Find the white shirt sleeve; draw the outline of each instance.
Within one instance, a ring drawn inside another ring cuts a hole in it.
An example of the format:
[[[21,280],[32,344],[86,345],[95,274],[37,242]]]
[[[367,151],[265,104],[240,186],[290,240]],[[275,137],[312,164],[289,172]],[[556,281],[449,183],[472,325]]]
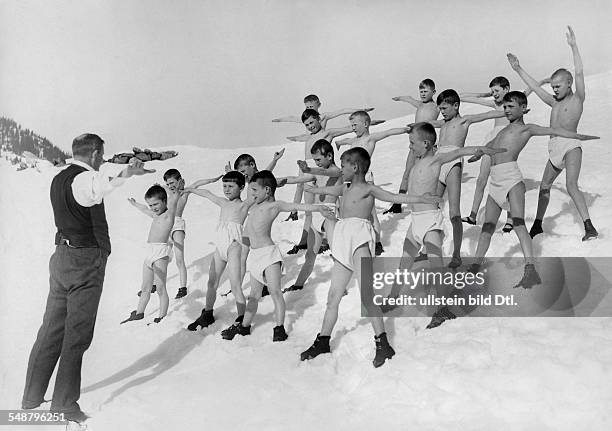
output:
[[[90,207],[101,203],[104,197],[117,187],[121,185],[125,182],[125,178],[119,177],[110,178],[107,174],[96,171],[84,171],[75,177],[72,184],[72,190],[74,198],[79,205],[86,207]]]

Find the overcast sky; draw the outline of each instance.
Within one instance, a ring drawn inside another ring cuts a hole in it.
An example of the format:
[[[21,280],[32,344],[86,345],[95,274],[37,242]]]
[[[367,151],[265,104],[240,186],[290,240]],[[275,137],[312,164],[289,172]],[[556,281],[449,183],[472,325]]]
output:
[[[506,51],[516,53],[527,71],[539,79],[549,74],[558,67],[571,67],[571,52],[565,38],[565,25],[573,25],[587,75],[612,70],[612,1],[602,0],[579,2],[574,0],[494,2],[490,0],[364,1],[255,1],[166,1],[0,0],[0,115],[7,116],[51,139],[57,145],[68,150],[73,137],[85,131],[99,133],[107,142],[107,153],[136,146],[151,147],[190,144],[208,147],[258,146],[284,143],[284,137],[304,132],[301,124],[282,125],[269,122],[276,116],[302,113],[304,95],[315,92],[323,102],[322,111],[346,107],[375,106],[375,118],[392,118],[413,112],[407,104],[390,101],[394,95],[416,94],[418,82],[427,76],[435,80],[438,92],[449,87],[462,91],[486,91],[489,80],[496,75],[506,75],[518,89],[519,81],[505,59]]]

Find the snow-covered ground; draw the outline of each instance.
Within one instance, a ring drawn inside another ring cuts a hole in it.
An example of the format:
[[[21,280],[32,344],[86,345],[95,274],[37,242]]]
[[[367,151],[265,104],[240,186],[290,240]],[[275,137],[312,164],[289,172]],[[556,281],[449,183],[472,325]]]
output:
[[[176,166],[188,181],[220,174],[225,163],[244,151],[253,154],[263,169],[275,150],[286,146],[286,153],[275,172],[279,175],[295,175],[295,161],[303,155],[303,144],[284,143],[281,138],[276,146],[226,150],[178,146],[179,157],[165,162],[150,162],[157,174],[132,179],[105,199],[113,248],[108,264],[94,340],[84,358],[81,407],[92,416],[90,427],[96,430],[295,429],[374,429],[543,430],[604,430],[612,428],[612,335],[610,318],[467,318],[454,320],[435,330],[424,330],[428,318],[400,318],[387,320],[388,333],[398,355],[380,369],[372,368],[373,335],[367,320],[361,317],[358,289],[352,289],[341,305],[340,316],[332,341],[332,353],[306,363],[299,362],[299,353],[311,344],[321,325],[332,262],[330,255],[320,256],[305,291],[286,295],[288,341],[272,344],[273,310],[270,298],[262,300],[252,335],[229,342],[221,339],[219,332],[233,321],[233,300],[219,297],[213,327],[190,333],[183,328],[200,314],[213,246],[211,241],[219,210],[206,200],[192,195],[184,216],[187,221],[186,259],[189,273],[189,296],[179,301],[172,300],[168,317],[160,325],[148,326],[141,322],[118,325],[136,305],[142,266],[141,248],[149,228],[149,219],[127,204],[128,196],[142,201],[147,186],[162,181],[163,171]],[[3,188],[0,194],[2,269],[0,273],[0,408],[19,408],[29,352],[41,322],[48,289],[48,259],[53,250],[54,224],[47,191],[56,168],[17,171],[2,159],[0,169]],[[564,174],[556,182],[544,226],[548,233],[535,240],[535,253],[544,256],[612,256],[612,239],[608,223],[612,214],[611,131],[612,72],[587,78],[587,98],[580,132],[602,136],[602,140],[586,142],[580,183],[601,238],[582,244],[582,223],[565,190]],[[408,149],[406,136],[397,136],[379,144],[372,163],[376,184],[396,192]],[[518,161],[528,184],[526,219],[529,226],[535,213],[539,180],[547,157],[546,138],[538,138],[529,144]],[[399,256],[406,222],[401,215],[380,215],[386,256]],[[280,221],[273,226],[273,237],[286,252],[299,237],[301,223]],[[521,256],[515,235],[494,234],[489,256]],[[469,164],[464,174],[462,213],[469,213],[478,166]],[[548,125],[549,110],[532,95],[526,121]],[[304,255],[285,257],[284,287],[293,283]],[[479,227],[468,227],[462,249],[464,255],[474,254]],[[466,145],[480,145],[491,124],[473,125]],[[168,278],[169,293],[173,296],[179,286],[175,264],[171,263]],[[392,120],[371,130],[400,126],[411,121],[411,116]],[[144,322],[157,316],[157,300],[154,295]],[[277,199],[291,200],[293,188],[278,189]],[[462,113],[477,112],[480,108],[464,105]],[[207,188],[221,193],[220,183]],[[379,213],[389,205],[377,202]],[[225,280],[219,291],[229,290]]]

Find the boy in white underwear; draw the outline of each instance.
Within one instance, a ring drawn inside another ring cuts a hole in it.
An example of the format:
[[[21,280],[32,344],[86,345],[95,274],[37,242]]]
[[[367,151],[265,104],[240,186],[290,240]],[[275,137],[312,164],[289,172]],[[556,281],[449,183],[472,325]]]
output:
[[[349,115],[354,112],[361,109],[367,112],[371,111],[375,108],[347,108],[329,112],[320,112],[320,122],[323,129],[325,129],[328,121],[331,119],[344,115]],[[303,102],[305,106],[304,109],[312,109],[319,112],[321,105],[320,100],[317,95],[311,94],[304,97]],[[287,116],[278,118],[272,120],[272,122],[285,122],[302,123],[301,118],[297,116]]]
[[[174,299],[179,299],[187,295],[187,271],[184,256],[184,250],[186,229],[186,225],[185,221],[182,217],[188,199],[189,193],[180,194],[184,187],[185,183],[180,173],[177,169],[170,169],[165,172],[163,177],[167,187],[174,193],[179,193],[178,201],[174,224],[171,231],[170,236],[173,246],[175,260],[179,274],[180,286]],[[220,179],[222,175],[213,178],[201,180],[191,185],[191,187],[197,187],[212,183]]]
[[[311,148],[317,140],[323,139],[331,143],[334,138],[352,132],[351,126],[340,128],[325,129],[322,125],[319,113],[313,109],[306,109],[302,114],[301,118],[303,123],[309,134],[291,137],[286,138],[293,141],[305,142],[305,161],[312,160]],[[311,215],[307,213],[305,217],[301,237],[299,241],[287,254],[297,254],[299,250],[307,248],[307,241],[308,233],[311,223]],[[293,201],[297,203],[301,202],[304,187],[301,183],[297,185]],[[312,203],[314,197],[310,194],[305,197],[304,203]],[[297,213],[292,212],[286,220],[297,220]],[[298,168],[298,176],[302,175],[302,171]]]
[[[410,172],[407,194],[415,196],[426,194],[436,194],[441,167],[463,156],[483,153],[490,154],[504,151],[475,146],[458,148],[450,152],[436,152],[435,147],[437,136],[434,128],[430,123],[423,122],[411,125],[410,136],[410,149],[415,155],[415,162]],[[403,249],[402,267],[410,270],[419,251],[422,247],[426,248],[428,261],[432,267],[443,267],[442,252],[444,214],[437,203],[412,203],[407,218],[409,222]],[[428,329],[439,326],[446,320],[456,318],[447,306],[442,306],[433,315]],[[452,292],[439,285],[437,295],[446,297]]]
[[[169,304],[169,299],[166,289],[167,266],[171,259],[172,249],[172,244],[169,240],[170,233],[173,225],[179,196],[177,192],[172,192],[157,184],[150,187],[145,194],[145,198],[148,208],[141,204],[137,204],[133,198],[127,199],[132,205],[153,219],[150,229],[147,244],[147,253],[144,261],[140,300],[136,310],[132,311],[129,318],[120,323],[125,323],[129,321],[140,320],[144,319],[144,312],[150,299],[151,291],[154,284],[160,300],[159,316],[153,322],[158,323],[166,316]]]
[[[220,207],[220,213],[218,225],[215,234],[215,251],[210,265],[206,296],[206,303],[199,317],[186,328],[191,331],[210,326],[215,321],[213,311],[220,279],[227,266],[231,289],[235,299],[238,319],[242,319],[245,313],[246,303],[241,287],[242,281],[241,264],[243,224],[247,216],[249,208],[253,204],[253,200],[242,201],[240,196],[245,184],[245,176],[236,171],[230,171],[224,175],[222,180],[224,197],[217,196],[208,190],[197,188],[198,182],[185,188],[184,193],[192,193],[206,198]]]
[[[550,128],[561,128],[576,132],[582,114],[585,97],[585,85],[582,60],[576,43],[576,39],[572,28],[568,26],[567,41],[571,48],[573,57],[576,80],[576,92],[572,91],[573,76],[567,69],[557,69],[550,78],[554,96],[539,87],[537,82],[523,70],[517,57],[512,54],[508,54],[508,59],[512,68],[518,73],[521,78],[540,98],[543,102],[552,107],[550,121]],[[566,188],[583,221],[585,233],[582,239],[584,241],[596,238],[598,233],[591,221],[587,205],[584,196],[578,186],[578,179],[580,172],[582,160],[582,149],[579,141],[556,136],[550,139],[548,147],[549,153],[549,160],[545,168],[540,185],[538,205],[534,222],[530,230],[530,234],[532,238],[543,232],[542,223],[550,198],[550,190],[555,180],[564,168],[566,168]]]
[[[392,100],[406,102],[414,106],[416,109],[414,123],[437,120],[440,112],[433,98],[436,92],[434,80],[427,78],[418,84],[420,101],[410,96],[403,96],[393,97]],[[408,177],[411,169],[414,164],[415,157],[412,151],[409,151],[406,161],[406,164],[400,185],[399,193],[406,193]],[[401,204],[393,204],[389,209],[383,212],[383,214],[392,213],[402,213]]]
[[[376,147],[376,143],[389,137],[407,133],[407,127],[390,129],[370,134],[369,129],[371,120],[369,115],[363,111],[356,111],[349,118],[352,130],[356,136],[352,138],[347,138],[339,141],[335,144],[338,150],[344,145],[348,145],[352,148],[360,147],[365,149],[371,158]],[[380,225],[375,208],[373,206],[372,215],[373,226],[376,233],[375,255],[378,256],[384,252],[382,244],[380,240]]]
[[[374,256],[375,232],[369,219],[376,199],[393,203],[440,202],[439,197],[427,196],[416,197],[402,194],[393,194],[365,181],[370,162],[370,157],[367,151],[359,146],[345,151],[341,156],[343,180],[350,183],[330,187],[312,188],[311,193],[328,194],[334,196],[342,196],[340,212],[342,217],[336,224],[331,245],[332,256],[334,259],[327,305],[321,329],[312,346],[301,354],[301,361],[312,359],[321,354],[330,352],[329,340],[338,316],[339,304],[353,275],[357,276],[359,283],[361,283],[361,258]],[[374,367],[378,367],[395,354],[387,339],[382,316],[369,318],[375,333],[376,354],[373,363]]]
[[[317,167],[313,168],[307,166],[304,161],[298,161],[305,173],[300,176],[280,178],[277,183],[279,187],[289,184],[306,183],[313,183],[315,188],[342,184],[341,170],[334,164],[334,151],[332,146],[327,140],[318,140],[312,147],[312,156]],[[309,231],[305,260],[293,285],[282,292],[301,290],[312,272],[317,255],[325,236],[331,241],[335,220],[325,218],[319,213],[313,212],[311,225]],[[315,195],[315,202],[335,205],[338,197],[325,195]],[[309,193],[309,187],[304,190]]]
[[[273,341],[284,341],[288,337],[284,328],[285,304],[281,290],[281,277],[282,255],[277,245],[272,241],[271,234],[272,224],[281,211],[318,211],[327,217],[332,217],[332,213],[328,207],[321,205],[300,204],[276,201],[274,196],[277,185],[276,177],[269,171],[264,170],[254,174],[249,184],[250,196],[254,202],[251,208],[245,228],[249,235],[250,250],[246,266],[251,275],[251,289],[243,320],[235,323],[221,333],[224,339],[231,340],[238,334],[244,336],[250,334],[252,320],[256,313],[264,284],[267,285],[274,304],[274,314],[276,325],[273,329]]]
[[[502,208],[510,209],[513,219],[514,231],[518,236],[525,260],[524,276],[514,287],[530,288],[542,282],[535,268],[532,245],[532,239],[526,229],[524,221],[525,187],[517,162],[518,156],[532,136],[540,136],[551,135],[580,140],[598,139],[598,137],[578,134],[561,128],[554,128],[544,127],[533,124],[524,124],[523,115],[528,112],[527,105],[527,98],[523,92],[513,91],[503,96],[504,112],[510,123],[490,142],[485,146],[491,148],[506,149],[507,152],[496,154],[492,156],[491,178],[485,212],[485,219],[479,239],[476,252],[477,262],[471,265],[470,271],[479,272]],[[469,160],[478,160],[480,154]]]
[[[443,91],[437,98],[437,103],[444,120],[428,121],[433,125],[440,128],[440,137],[437,151],[441,153],[454,151],[464,146],[469,128],[472,124],[490,119],[503,117],[503,112],[494,110],[478,114],[461,116],[459,112],[460,100],[459,96],[455,90],[449,89]],[[444,192],[448,187],[449,216],[453,232],[453,255],[448,267],[457,268],[462,264],[460,252],[463,235],[463,229],[460,212],[460,203],[462,171],[462,160],[454,161],[441,165],[438,188],[438,195],[442,196]]]

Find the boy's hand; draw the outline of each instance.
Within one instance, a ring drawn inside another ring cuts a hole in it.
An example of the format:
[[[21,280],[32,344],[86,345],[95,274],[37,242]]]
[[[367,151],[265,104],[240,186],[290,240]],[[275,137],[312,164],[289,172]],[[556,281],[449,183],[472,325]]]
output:
[[[374,110],[374,108],[363,108],[364,113],[365,112],[369,112]]]
[[[319,208],[319,212],[326,218],[331,219],[335,219],[335,213],[334,209],[328,206],[324,205],[320,205]]]
[[[279,151],[274,153],[273,160],[277,161],[284,155],[285,149],[286,148],[284,148]]]
[[[392,100],[395,101],[400,101],[400,97],[398,95],[397,97],[393,97]]]
[[[566,33],[566,36],[568,44],[572,47],[576,46],[576,40],[575,35],[572,28],[568,24],[567,29],[568,27],[568,33]]]
[[[424,194],[420,197],[423,199],[423,203],[438,204],[442,203],[443,202],[443,198],[439,196],[431,194],[429,192]]]
[[[227,161],[229,162],[225,165],[224,170],[225,168],[225,173],[227,173],[231,171],[232,171],[232,167],[230,161]]]
[[[579,134],[578,135],[576,139],[583,141],[589,140],[593,140],[600,139],[600,137],[596,136]]]
[[[298,160],[297,163],[301,171],[305,173],[309,173],[311,169],[307,164],[306,161],[300,160]]]
[[[287,183],[287,178],[279,178],[277,181],[277,187],[282,187],[286,185]]]
[[[133,198],[129,198],[127,199],[130,204],[135,205],[136,203],[135,199]]]
[[[415,123],[411,123],[411,124],[406,125],[406,133],[409,134],[411,133]]]
[[[521,67],[518,59],[514,54],[510,53],[508,53],[507,56],[507,58],[513,70],[518,71]]]

